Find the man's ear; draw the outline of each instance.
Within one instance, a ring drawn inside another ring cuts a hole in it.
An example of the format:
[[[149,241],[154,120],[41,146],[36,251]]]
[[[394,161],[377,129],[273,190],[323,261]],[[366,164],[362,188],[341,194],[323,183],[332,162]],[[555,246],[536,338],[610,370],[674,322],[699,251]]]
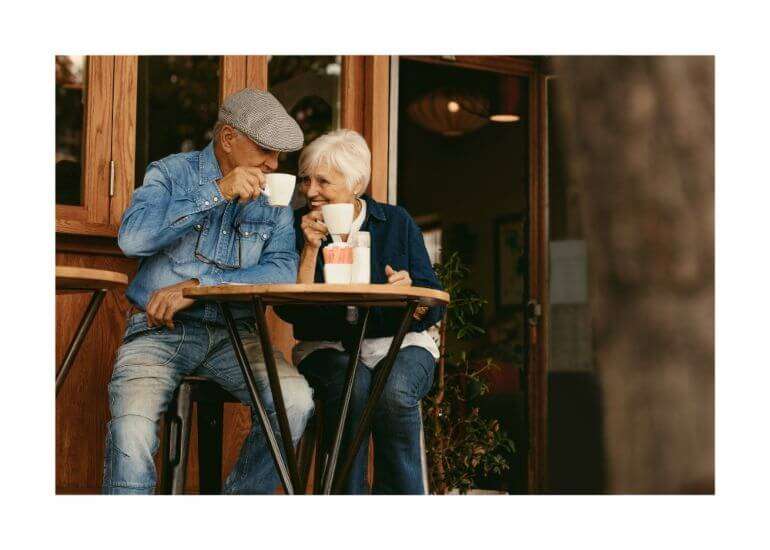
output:
[[[219,135],[221,146],[224,152],[228,153],[232,152],[233,142],[236,137],[236,132],[233,128],[228,125],[224,125],[220,131],[220,135]]]

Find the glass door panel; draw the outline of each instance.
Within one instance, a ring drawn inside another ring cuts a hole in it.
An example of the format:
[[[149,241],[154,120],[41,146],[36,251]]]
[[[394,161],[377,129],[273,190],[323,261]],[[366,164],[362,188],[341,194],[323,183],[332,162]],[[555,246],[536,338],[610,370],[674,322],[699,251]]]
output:
[[[83,164],[85,116],[87,96],[86,92],[88,59],[84,56],[56,56],[55,61],[55,104],[56,114],[55,137],[55,174],[56,204],[79,206],[83,205],[84,192],[83,187]]]
[[[199,150],[205,147],[213,137],[213,129],[217,119],[219,99],[220,56],[138,56],[136,163],[135,172],[136,187],[141,185],[148,164],[174,153]]]
[[[306,145],[319,136],[340,126],[341,69],[342,63],[342,56],[270,56],[268,64],[268,76],[269,90],[283,105],[291,116],[295,118],[303,131]],[[299,152],[280,154],[279,171],[296,174],[299,156]]]

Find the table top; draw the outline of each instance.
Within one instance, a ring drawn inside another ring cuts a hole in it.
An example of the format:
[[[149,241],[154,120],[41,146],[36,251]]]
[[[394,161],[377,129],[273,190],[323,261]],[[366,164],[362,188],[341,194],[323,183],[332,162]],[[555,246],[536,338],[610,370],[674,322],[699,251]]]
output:
[[[87,268],[64,266],[56,266],[56,290],[71,291],[82,291],[95,290],[125,287],[128,283],[128,278],[126,274],[117,272]]]
[[[407,301],[416,301],[418,305],[435,306],[449,304],[450,298],[447,292],[419,287],[382,284],[332,284],[315,283],[311,284],[236,285],[224,285],[192,287],[184,289],[183,295],[189,298],[218,301],[247,301],[259,296],[266,305],[314,305],[335,304],[340,305],[397,307],[405,305]]]

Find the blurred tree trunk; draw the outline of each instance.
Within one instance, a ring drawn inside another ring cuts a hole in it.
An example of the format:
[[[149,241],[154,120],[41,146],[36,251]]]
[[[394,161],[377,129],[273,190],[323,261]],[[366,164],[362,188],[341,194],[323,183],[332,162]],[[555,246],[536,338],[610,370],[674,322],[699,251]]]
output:
[[[609,493],[689,493],[714,492],[714,61],[712,57],[561,57],[553,60],[559,87],[557,119],[564,135],[570,181],[579,189],[589,257],[590,301],[595,337],[597,367],[602,389]]]

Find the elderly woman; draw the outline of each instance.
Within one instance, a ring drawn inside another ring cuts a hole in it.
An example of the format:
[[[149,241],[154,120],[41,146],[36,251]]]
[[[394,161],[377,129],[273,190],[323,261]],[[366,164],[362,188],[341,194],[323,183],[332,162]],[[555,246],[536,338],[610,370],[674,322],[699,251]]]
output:
[[[363,137],[352,130],[338,130],[320,137],[304,149],[299,160],[299,188],[307,200],[307,206],[295,212],[297,249],[301,256],[298,277],[300,283],[323,282],[323,249],[330,241],[321,210],[322,205],[333,203],[352,203],[355,211],[351,234],[366,230],[371,236],[371,283],[376,284],[409,285],[440,289],[419,229],[404,208],[379,203],[363,193],[369,184],[371,169],[371,154]],[[439,352],[435,343],[425,330],[443,318],[443,308],[426,308],[418,311],[404,340],[373,416],[372,427],[375,458],[374,494],[425,494],[422,469],[420,401],[430,389]],[[351,346],[343,336],[352,332],[343,306],[320,306],[313,308],[278,308],[278,314],[294,325],[294,336],[299,341],[293,350],[294,361],[324,404],[324,413],[330,421],[325,422],[324,439],[328,450],[338,420]],[[343,447],[352,439],[379,364],[385,356],[403,315],[402,309],[371,308],[356,375]],[[365,479],[368,437],[357,456],[346,485],[347,494],[366,493]]]

